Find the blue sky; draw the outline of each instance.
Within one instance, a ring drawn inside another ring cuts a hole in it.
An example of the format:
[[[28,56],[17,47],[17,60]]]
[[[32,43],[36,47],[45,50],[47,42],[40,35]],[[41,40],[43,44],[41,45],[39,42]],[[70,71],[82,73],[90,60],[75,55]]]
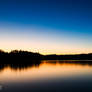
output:
[[[92,1],[90,0],[0,0],[0,46],[1,44],[0,48],[5,50],[20,49],[35,51],[37,51],[43,54],[50,54],[54,53],[59,54],[80,53],[87,53],[92,51],[92,44],[91,40],[92,36]]]

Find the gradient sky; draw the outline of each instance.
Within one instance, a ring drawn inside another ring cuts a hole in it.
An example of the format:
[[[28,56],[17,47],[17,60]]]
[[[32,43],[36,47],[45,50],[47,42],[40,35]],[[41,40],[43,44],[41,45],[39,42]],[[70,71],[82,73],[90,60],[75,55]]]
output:
[[[29,50],[30,51],[39,52],[43,54],[68,54],[84,53],[88,53],[92,52],[92,0],[0,0],[0,49],[2,49],[6,51],[9,51],[15,49]]]

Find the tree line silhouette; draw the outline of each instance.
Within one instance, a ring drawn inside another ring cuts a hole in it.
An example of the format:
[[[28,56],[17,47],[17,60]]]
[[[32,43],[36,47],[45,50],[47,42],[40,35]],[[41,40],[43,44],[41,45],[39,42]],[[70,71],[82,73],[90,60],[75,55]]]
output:
[[[35,53],[27,51],[18,50],[14,50],[10,52],[5,52],[1,50],[0,51],[0,60],[4,61],[0,63],[2,63],[7,61],[8,63],[10,61],[11,62],[12,60],[13,64],[15,60],[18,64],[19,63],[25,61],[25,63],[29,62],[33,63],[32,62],[34,63],[35,62],[40,62],[42,60],[92,60],[92,53],[86,54],[82,54],[68,55],[54,55],[56,54],[50,55],[43,55],[39,53]]]
[[[16,63],[22,63],[20,62],[24,63],[29,63],[30,60],[32,62],[30,63],[35,63],[36,61],[36,59],[39,63],[42,57],[42,55],[38,53],[35,53],[27,51],[18,50],[14,50],[10,52],[5,52],[1,50],[0,51],[0,60],[4,61],[0,63],[6,62],[11,63],[9,62]],[[24,62],[24,61],[25,61],[26,62]]]

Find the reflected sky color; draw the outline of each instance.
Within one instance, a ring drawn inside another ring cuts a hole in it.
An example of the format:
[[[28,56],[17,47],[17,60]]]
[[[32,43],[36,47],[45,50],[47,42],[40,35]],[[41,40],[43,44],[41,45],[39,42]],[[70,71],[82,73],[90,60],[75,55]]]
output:
[[[53,90],[54,91],[61,92],[71,92],[71,90],[75,90],[75,92],[81,92],[81,89],[84,92],[89,91],[87,92],[91,92],[92,90],[92,63],[85,63],[87,62],[81,63],[82,62],[81,60],[79,64],[77,61],[73,62],[68,61],[64,62],[62,61],[58,61],[54,60],[50,61],[44,60],[46,61],[42,61],[38,66],[27,66],[25,65],[21,67],[21,64],[20,66],[15,64],[16,65],[7,65],[3,67],[2,63],[1,65],[0,63],[0,86],[2,86],[2,87],[1,91],[4,92],[21,92],[19,91],[26,92],[49,92]]]
[[[50,61],[52,62],[47,61],[43,61],[38,67],[32,66],[34,67],[30,67],[23,69],[19,70],[21,69],[13,69],[9,67],[5,67],[4,69],[0,71],[0,82],[3,83],[12,83],[12,82],[14,83],[21,82],[19,83],[24,82],[30,82],[28,81],[32,82],[39,81],[53,80],[61,78],[61,79],[74,78],[83,76],[84,77],[88,77],[86,76],[91,75],[92,77],[91,71],[92,73],[92,66],[73,63],[59,63],[57,62],[56,64],[56,61]]]
[[[0,48],[6,51],[10,51],[14,49],[18,49],[27,50],[35,52],[39,52],[42,54],[55,54],[53,53],[60,54],[64,54],[83,53],[88,53],[92,51],[92,45],[91,41],[92,37],[92,1],[90,0],[0,0]]]

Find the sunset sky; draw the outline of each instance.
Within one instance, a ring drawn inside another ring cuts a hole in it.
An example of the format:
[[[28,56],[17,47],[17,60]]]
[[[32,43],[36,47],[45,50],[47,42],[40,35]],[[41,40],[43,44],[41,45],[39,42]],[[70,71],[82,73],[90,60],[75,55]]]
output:
[[[22,50],[26,50],[36,52],[38,52],[42,54],[67,54],[86,53],[91,53],[92,51],[92,0],[0,0],[0,49],[7,51],[10,51],[15,49]]]

